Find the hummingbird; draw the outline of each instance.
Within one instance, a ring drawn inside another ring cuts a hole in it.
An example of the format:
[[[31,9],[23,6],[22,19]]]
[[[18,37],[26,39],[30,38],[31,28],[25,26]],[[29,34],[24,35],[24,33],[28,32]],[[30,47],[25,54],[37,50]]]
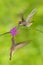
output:
[[[14,51],[22,47],[23,47],[28,44],[28,41],[20,42],[21,43],[16,43],[15,39],[14,38],[18,33],[19,35],[19,31],[17,27],[15,26],[8,32],[4,32],[6,33],[0,34],[0,36],[2,36],[7,34],[11,34],[12,38],[11,37],[12,44],[10,50],[10,59],[9,57],[10,61],[12,59],[13,51],[16,52]]]
[[[11,34],[12,38],[11,37],[12,44],[10,50],[10,61],[12,59],[13,51],[16,52],[14,51],[25,46],[30,43],[28,42],[30,41],[26,41],[17,43],[16,42],[14,38],[16,35],[20,33],[21,32],[17,29],[21,26],[20,25],[29,27],[30,26],[32,25],[31,19],[33,16],[33,14],[34,16],[36,12],[36,8],[34,9],[33,9],[31,13],[30,13],[26,19],[23,18],[23,16],[21,16],[21,21],[18,22],[18,26],[15,26],[11,29],[9,29],[11,30],[2,34],[0,34],[0,36],[6,35],[7,34]],[[41,31],[37,29],[35,30],[38,31],[42,33],[43,33],[43,31]]]
[[[16,43],[16,42],[14,38],[16,35],[20,33],[17,29],[16,25],[15,27],[14,27],[8,32],[1,34],[0,35],[1,36],[8,34],[11,34],[12,38],[11,37],[12,44],[10,48],[10,55],[8,56],[10,56],[9,60],[13,59],[12,58],[13,52],[14,52],[19,49],[29,44],[30,42],[31,41],[27,41]],[[43,33],[42,31],[38,30],[36,31],[41,31],[39,32]]]
[[[21,21],[19,21],[18,25],[27,26],[28,27],[32,25],[31,19],[35,14],[37,11],[37,9],[35,7],[27,17],[28,18],[24,19],[23,15],[20,15],[21,19]]]
[[[10,61],[12,58],[13,52],[14,52],[19,49],[27,45],[28,43],[29,45],[29,41],[27,41],[16,43],[15,39],[14,41],[14,35],[12,38],[12,45],[10,49]]]

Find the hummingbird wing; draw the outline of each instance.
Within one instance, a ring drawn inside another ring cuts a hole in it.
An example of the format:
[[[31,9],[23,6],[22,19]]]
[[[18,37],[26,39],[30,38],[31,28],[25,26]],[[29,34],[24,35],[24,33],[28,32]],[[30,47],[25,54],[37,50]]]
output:
[[[15,45],[17,46],[15,48],[16,50],[25,46],[30,43],[28,42],[30,41],[23,41],[25,42],[21,42]]]
[[[29,22],[35,13],[36,13],[37,9],[35,9],[37,8],[33,9],[31,13],[30,13],[26,19],[26,22]]]
[[[13,42],[12,40],[13,44],[11,48],[10,55],[10,60],[11,60],[13,52],[14,50],[14,52],[20,48],[24,47],[25,46],[30,42],[28,41],[22,42],[15,44],[14,45],[14,40]]]

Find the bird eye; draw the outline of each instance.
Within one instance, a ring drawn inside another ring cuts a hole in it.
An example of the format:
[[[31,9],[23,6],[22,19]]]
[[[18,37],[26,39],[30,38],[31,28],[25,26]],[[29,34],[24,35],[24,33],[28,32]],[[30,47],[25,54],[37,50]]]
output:
[[[18,23],[21,24],[21,21]]]

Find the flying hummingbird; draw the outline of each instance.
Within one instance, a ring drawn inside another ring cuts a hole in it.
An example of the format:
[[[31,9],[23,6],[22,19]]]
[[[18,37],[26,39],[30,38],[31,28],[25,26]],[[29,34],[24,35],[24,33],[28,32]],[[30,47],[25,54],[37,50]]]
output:
[[[18,33],[19,35],[19,31],[17,27],[15,25],[10,31],[5,33],[1,34],[0,35],[1,36],[8,34],[11,34],[12,38],[11,37],[12,44],[10,50],[10,60],[11,60],[13,52],[14,50],[14,53],[16,49],[17,51],[17,49],[22,47],[28,44],[28,41],[20,42],[21,43],[16,43],[15,38],[14,40],[14,35],[15,37]]]
[[[31,13],[30,13],[26,19],[23,18],[23,16],[21,16],[21,21],[19,21],[18,26],[14,26],[9,32],[6,32],[2,34],[0,34],[0,36],[2,36],[6,34],[11,34],[12,38],[11,37],[12,44],[10,50],[10,60],[11,60],[13,52],[13,51],[17,50],[17,49],[22,47],[28,44],[30,42],[27,41],[21,42],[17,44],[14,38],[14,36],[15,36],[20,33],[18,29],[18,28],[20,25],[25,26],[31,26],[32,24],[31,19],[36,12],[36,8],[34,9],[33,9]],[[35,30],[38,31],[42,33],[43,33],[43,32],[37,29]]]
[[[13,51],[15,52],[17,50],[25,46],[30,43],[29,41],[19,42],[21,43],[16,43],[15,39],[14,41],[14,35],[12,38],[12,45],[10,49],[10,61],[12,59]]]
[[[23,16],[24,15],[20,15],[21,19],[21,21],[19,21],[18,25],[28,26],[26,27],[28,27],[32,25],[31,19],[35,14],[37,11],[36,7],[35,10],[34,8],[25,20]]]

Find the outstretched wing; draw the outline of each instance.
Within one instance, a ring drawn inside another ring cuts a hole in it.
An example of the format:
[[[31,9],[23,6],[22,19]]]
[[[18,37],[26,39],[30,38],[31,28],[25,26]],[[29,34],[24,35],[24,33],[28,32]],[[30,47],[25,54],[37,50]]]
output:
[[[13,52],[14,50],[14,52],[20,48],[24,47],[25,46],[30,42],[27,41],[25,42],[21,42],[17,44],[15,44],[15,46],[13,41],[13,46],[11,47],[10,56],[10,60],[11,60]]]
[[[31,13],[30,13],[26,19],[26,22],[29,22],[35,13],[36,13],[37,9],[35,9],[37,8],[33,9]]]
[[[30,41],[24,41],[26,42],[21,42],[17,44],[16,45],[16,49],[15,47],[16,50],[25,46],[30,43],[28,42]]]

